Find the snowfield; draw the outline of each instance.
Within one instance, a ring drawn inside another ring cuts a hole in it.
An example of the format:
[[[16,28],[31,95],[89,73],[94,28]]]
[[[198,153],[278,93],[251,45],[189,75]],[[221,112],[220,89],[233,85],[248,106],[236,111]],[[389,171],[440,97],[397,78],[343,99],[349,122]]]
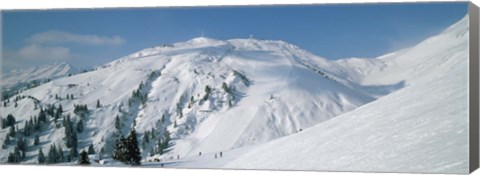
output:
[[[109,160],[116,139],[122,135],[126,135],[132,127],[136,129],[142,152],[143,166],[167,167],[306,170],[398,172],[437,173],[468,173],[468,15],[461,20],[444,31],[412,47],[376,58],[349,58],[338,60],[330,60],[315,55],[296,46],[283,41],[248,39],[219,40],[201,37],[184,42],[148,48],[108,63],[91,71],[68,76],[56,76],[52,73],[43,78],[53,77],[51,81],[23,91],[9,99],[6,106],[2,105],[0,113],[4,119],[9,113],[16,117],[18,130],[23,130],[25,121],[39,114],[40,109],[52,105],[64,107],[62,116],[70,115],[74,121],[84,120],[85,130],[78,134],[78,149],[84,149],[92,143],[98,156]],[[68,151],[65,145],[65,128],[48,117],[50,122],[37,133],[40,137],[40,145],[31,145],[34,136],[25,137],[29,140],[26,157],[21,163],[37,163],[37,153],[40,148],[45,154],[53,142]],[[171,139],[163,153],[157,153],[157,143],[166,133]],[[6,162],[9,154],[15,147],[12,142],[0,151],[0,162]],[[89,110],[88,115],[82,117],[74,113],[74,105],[86,104]],[[0,129],[0,144],[6,139],[10,128]],[[16,96],[24,96],[29,98],[21,98],[14,105]],[[156,136],[149,141],[143,141],[152,134]],[[116,116],[120,122],[116,129]],[[2,83],[3,90],[8,85]]]

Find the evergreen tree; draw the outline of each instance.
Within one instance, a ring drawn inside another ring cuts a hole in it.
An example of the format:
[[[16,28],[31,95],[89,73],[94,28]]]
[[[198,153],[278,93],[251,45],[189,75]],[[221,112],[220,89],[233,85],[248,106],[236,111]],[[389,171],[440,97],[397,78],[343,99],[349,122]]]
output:
[[[129,151],[128,154],[128,161],[127,159],[128,164],[136,166],[136,165],[140,165],[141,155],[140,150],[138,146],[137,135],[135,129],[132,129],[128,137],[127,138],[127,147]]]
[[[64,157],[65,159],[63,150],[59,145],[58,150],[58,152],[56,160],[57,158],[58,162],[64,162]]]
[[[101,107],[100,101],[98,99],[97,102],[96,107],[99,108]]]
[[[205,94],[203,98],[203,101],[206,101],[208,98],[211,92],[211,88],[207,85],[206,84],[205,90]]]
[[[26,120],[25,122],[24,127],[24,134],[25,136],[29,136],[30,134],[29,124]]]
[[[95,152],[93,144],[91,143],[88,148],[88,153],[89,155],[94,154],[95,154]]]
[[[9,126],[15,125],[16,121],[15,117],[11,114],[8,114],[6,120],[5,124],[7,128]]]
[[[74,99],[74,98],[73,94],[70,94],[70,99]]]
[[[2,129],[5,129],[7,127],[6,124],[6,119],[2,118],[0,118],[1,126]]]
[[[9,136],[6,136],[5,139],[4,144],[6,145],[10,144],[11,141]]]
[[[81,165],[89,165],[90,163],[87,152],[84,150],[82,150],[78,159],[78,163]]]
[[[65,139],[67,148],[77,147],[78,142],[77,135],[77,129],[74,125],[71,119],[70,120],[70,116],[67,116],[67,117],[64,124],[65,126]]]
[[[15,101],[14,106],[16,109],[18,105],[16,101]]]
[[[151,128],[150,134],[152,139],[156,137],[155,135],[155,131],[154,128]]]
[[[25,156],[26,151],[27,147],[28,144],[26,139],[24,138],[18,138],[16,148],[19,148],[17,149],[21,152],[22,156],[20,157],[24,158]]]
[[[63,114],[63,109],[61,103],[57,109],[57,115],[60,116],[61,116],[62,112]]]
[[[76,144],[75,146],[70,149],[70,155],[71,159],[76,158],[74,157],[78,157],[78,152]]]
[[[43,152],[42,149],[39,149],[38,158],[39,159],[37,159],[39,164],[41,164],[45,163],[45,157]]]
[[[118,114],[115,118],[115,127],[118,131],[121,127],[121,123]]]
[[[230,93],[231,93],[230,89],[226,83],[224,81],[222,84],[222,88],[225,92]]]
[[[127,138],[123,138],[123,136],[122,136],[118,139],[114,148],[113,157],[115,159],[127,164],[135,166],[140,165],[141,155],[140,150],[138,146],[138,143],[135,129],[132,129],[130,133]]]
[[[127,154],[126,139],[125,139],[122,134],[116,141],[113,151],[112,156],[113,159],[118,160],[122,162],[125,162],[127,159]]]
[[[16,133],[15,128],[12,124],[12,126],[10,126],[9,134],[7,134],[11,137],[15,137]]]
[[[35,147],[36,146],[39,145],[39,141],[40,143],[39,139],[39,135],[35,135],[34,142]]]
[[[51,164],[57,163],[59,162],[58,157],[59,157],[58,154],[59,154],[58,152],[55,144],[54,144],[50,146],[47,156],[46,163]]]
[[[82,133],[84,129],[83,121],[81,118],[77,123],[77,129],[78,133]]]

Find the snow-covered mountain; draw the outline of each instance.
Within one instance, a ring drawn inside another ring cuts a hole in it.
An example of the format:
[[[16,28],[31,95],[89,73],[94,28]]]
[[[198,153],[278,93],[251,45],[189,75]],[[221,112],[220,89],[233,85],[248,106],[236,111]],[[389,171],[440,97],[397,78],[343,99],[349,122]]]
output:
[[[65,62],[58,62],[39,66],[36,66],[24,69],[15,69],[8,73],[2,75],[1,80],[2,93],[13,92],[38,85],[50,80],[76,73],[78,72],[78,69]]]
[[[406,172],[429,173],[468,173],[468,16],[438,35],[430,38],[411,48],[407,49],[371,60],[350,59],[337,61],[350,69],[362,72],[361,82],[365,84],[383,85],[405,82],[406,87],[356,109],[310,128],[301,133],[279,139],[257,147],[244,154],[226,166],[232,168],[317,170],[344,171]],[[362,66],[372,62],[378,62],[381,67],[367,70]],[[353,62],[362,64],[348,64]]]
[[[142,50],[104,65],[92,71],[59,78],[25,91],[4,101],[0,113],[3,118],[12,113],[17,122],[18,132],[25,128],[25,122],[51,106],[62,106],[63,112],[59,118],[54,119],[55,111],[35,134],[26,137],[31,143],[35,135],[39,135],[40,144],[28,147],[23,162],[35,164],[39,148],[46,152],[53,143],[65,149],[65,126],[64,116],[70,115],[73,120],[84,124],[84,129],[78,133],[78,148],[82,149],[92,144],[96,152],[105,158],[110,157],[115,140],[122,135],[126,135],[131,127],[135,128],[141,141],[142,156],[145,161],[160,160],[169,162],[169,166],[189,167],[336,170],[409,171],[423,172],[427,170],[454,172],[463,172],[467,170],[467,107],[468,16],[442,33],[426,40],[416,46],[377,58],[352,58],[333,61],[317,56],[294,45],[281,41],[245,39],[217,40],[203,37],[169,45],[162,45]],[[14,151],[15,143],[5,144],[0,156],[0,161],[6,162],[10,152]],[[165,134],[170,138],[165,150],[159,151],[158,141],[165,141]],[[74,106],[87,105],[89,113],[81,115]],[[0,130],[0,141],[4,141],[9,133],[9,127]],[[411,160],[420,153],[436,153],[425,157]],[[225,158],[213,159],[217,152],[225,153]],[[436,162],[432,159],[448,158],[447,162]],[[402,164],[390,169],[386,168],[396,163]],[[434,169],[440,165],[447,169]],[[434,161],[430,164],[421,164],[426,161]]]

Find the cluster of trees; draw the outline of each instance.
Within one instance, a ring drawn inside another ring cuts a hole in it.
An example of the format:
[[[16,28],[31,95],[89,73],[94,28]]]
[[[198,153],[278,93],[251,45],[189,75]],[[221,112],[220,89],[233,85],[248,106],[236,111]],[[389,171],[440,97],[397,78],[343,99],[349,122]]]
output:
[[[119,139],[118,138],[114,147],[112,158],[119,161],[129,165],[137,166],[141,164],[140,161],[141,159],[140,150],[138,146],[137,135],[135,129],[132,129],[129,135],[125,139],[122,135]]]
[[[15,125],[16,121],[14,116],[10,114],[4,120],[2,117],[2,128],[10,127],[9,131],[2,146],[2,148],[6,148],[10,142],[12,142],[11,138],[15,139],[16,138],[22,136],[29,136],[36,133],[37,132],[41,131],[43,124],[48,122],[47,117],[47,111],[42,109],[41,109],[38,116],[31,117],[29,120],[26,120],[24,125],[23,132],[20,132],[17,125]],[[37,135],[34,143],[38,143],[38,135]],[[18,132],[22,133],[24,135],[18,135],[17,137]]]
[[[3,106],[6,107],[7,107],[8,103],[10,102],[9,99],[4,97],[4,99],[8,99],[3,101]]]
[[[142,144],[142,148],[144,148],[145,149],[147,144],[151,142],[150,141],[154,139],[156,136],[154,128],[152,128],[151,131],[145,131],[143,138]]]
[[[145,86],[145,85],[142,80],[137,89],[132,91],[132,94],[128,101],[128,104],[130,108],[132,104],[132,103],[136,101],[140,101],[142,105],[145,105],[146,101],[147,101],[148,95],[147,93],[142,93],[142,91]]]
[[[86,104],[85,105],[79,104],[78,105],[74,104],[74,114],[78,115],[79,116],[84,116],[88,114],[88,108]]]
[[[11,114],[8,114],[6,118],[1,118],[1,125],[2,129],[4,129],[11,126],[15,125],[16,121],[15,117]]]
[[[7,159],[7,162],[10,163],[17,163],[21,161],[25,158],[27,149],[27,145],[28,143],[26,139],[24,138],[20,138],[17,140],[17,144],[16,147],[15,147],[13,152],[10,153]]]
[[[165,129],[163,136],[157,140],[156,146],[151,150],[150,155],[152,156],[156,154],[160,154],[160,155],[164,154],[169,146],[169,142],[171,141],[170,133],[166,130]]]
[[[45,163],[50,164],[59,163],[67,161],[70,161],[72,157],[70,155],[66,157],[64,156],[64,152],[62,148],[59,145],[58,147],[54,144],[52,145],[51,145],[47,154],[47,157],[41,156],[40,155],[41,148],[39,151],[38,162],[41,163]],[[41,161],[42,160],[44,161]]]
[[[40,131],[41,127],[41,126],[40,122],[36,121],[35,119],[31,117],[30,119],[25,121],[24,128],[23,132],[25,136],[29,136],[37,131]]]
[[[16,108],[18,105],[17,101],[18,101],[25,98],[25,96],[21,95],[23,96],[16,96],[14,100],[14,107]],[[4,106],[6,106],[6,103],[4,103]]]
[[[210,86],[206,85],[205,90],[205,94],[202,99],[204,101],[206,101],[209,97],[210,94],[212,90]]]
[[[67,94],[66,97],[66,99],[74,99],[74,98],[73,94]]]
[[[79,155],[77,150],[72,148],[66,157],[64,152],[66,152],[59,146],[54,145],[56,144],[52,144],[50,147],[48,152],[46,156],[45,155],[42,150],[43,149],[39,149],[38,155],[37,158],[38,163],[43,164],[52,164],[65,162],[69,162],[73,161],[75,157],[78,157],[78,163],[81,164],[90,164],[90,162],[88,156],[90,154],[95,154],[94,150],[93,149],[93,144],[90,145],[88,149],[88,153],[84,150],[83,149]]]
[[[252,81],[249,79],[243,74],[239,72],[234,70],[233,72],[235,76],[241,77],[240,78],[244,84],[244,85],[249,86],[251,85]]]
[[[75,125],[73,121],[71,120],[70,116],[66,116],[68,117],[64,118],[63,125],[65,128],[65,136],[64,138],[67,148],[70,148],[75,151],[74,157],[76,157],[78,154],[77,150],[78,146],[78,139],[77,135],[78,129]]]
[[[229,87],[228,86],[224,81],[222,84],[222,89],[227,93],[230,95],[231,99],[228,100],[229,107],[230,106],[232,106],[232,99],[233,101],[235,97],[233,93],[234,93],[234,89],[232,89]]]

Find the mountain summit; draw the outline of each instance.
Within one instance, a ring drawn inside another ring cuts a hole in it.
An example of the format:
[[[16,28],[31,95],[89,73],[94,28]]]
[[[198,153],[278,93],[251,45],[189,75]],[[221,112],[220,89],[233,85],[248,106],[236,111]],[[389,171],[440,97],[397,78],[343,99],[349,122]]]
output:
[[[28,121],[47,111],[62,111],[49,113],[37,133],[41,143],[26,151],[27,157],[20,162],[34,163],[39,149],[45,149],[53,144],[72,150],[72,143],[78,144],[78,149],[90,146],[103,158],[111,158],[117,140],[134,128],[140,141],[143,161],[169,161],[172,166],[191,167],[269,168],[332,170],[348,167],[352,170],[365,170],[360,168],[382,171],[383,165],[405,165],[409,159],[389,159],[389,156],[410,155],[409,151],[441,145],[429,151],[448,150],[434,155],[452,158],[450,162],[437,162],[431,165],[406,167],[397,166],[406,170],[419,171],[438,165],[448,165],[451,172],[461,172],[467,163],[461,161],[466,154],[456,147],[465,147],[467,122],[462,117],[468,106],[460,100],[466,99],[467,68],[468,25],[463,20],[438,35],[430,38],[415,46],[377,58],[351,58],[333,61],[315,55],[287,42],[275,40],[242,39],[220,40],[202,37],[179,43],[157,45],[115,60],[92,71],[59,78],[26,90],[4,101],[1,112],[3,118],[10,114],[15,117],[19,131],[29,127]],[[7,161],[10,152],[14,151],[14,145],[6,144],[0,156],[0,161]],[[330,159],[335,162],[354,163],[366,157],[365,164],[346,165],[342,163],[329,164]],[[0,131],[0,140],[6,140],[9,128],[5,127]],[[431,157],[414,159],[419,163],[433,159],[444,160],[432,155]],[[214,161],[218,152],[229,154],[224,160]],[[411,132],[423,135],[426,140],[412,136]],[[443,109],[441,113],[428,112],[428,109]],[[72,126],[82,127],[76,132],[71,131]],[[79,142],[70,142],[72,134]],[[386,154],[380,155],[372,154],[371,150]],[[451,132],[440,134],[445,127]],[[415,138],[423,141],[413,142],[408,138]],[[26,135],[27,139],[33,140],[33,135]],[[391,147],[400,144],[404,147]],[[449,144],[440,144],[439,140]]]

